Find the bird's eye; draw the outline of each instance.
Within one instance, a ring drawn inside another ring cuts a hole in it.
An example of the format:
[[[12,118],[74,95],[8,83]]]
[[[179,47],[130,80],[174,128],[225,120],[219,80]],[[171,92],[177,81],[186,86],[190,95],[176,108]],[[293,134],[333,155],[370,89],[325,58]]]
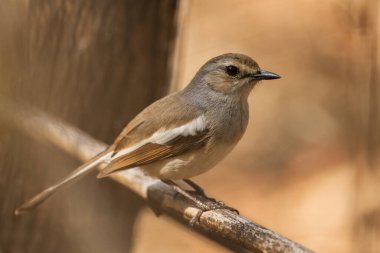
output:
[[[225,70],[227,74],[231,76],[235,76],[239,74],[240,70],[239,72],[239,68],[233,65],[228,65],[230,66],[227,66]]]

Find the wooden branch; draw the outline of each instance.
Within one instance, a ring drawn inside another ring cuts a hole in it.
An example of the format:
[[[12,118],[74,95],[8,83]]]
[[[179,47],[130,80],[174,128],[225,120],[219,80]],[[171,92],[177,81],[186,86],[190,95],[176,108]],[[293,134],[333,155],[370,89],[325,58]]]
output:
[[[236,251],[243,252],[287,252],[308,253],[313,252],[300,245],[229,210],[211,210],[203,213],[194,225],[194,229],[212,239],[227,246]],[[11,103],[1,99],[0,106],[0,116],[4,122],[11,123],[13,127],[16,127],[29,136],[52,143],[66,152],[84,161],[92,157],[105,149],[107,145],[97,140],[80,130],[63,121],[29,107],[16,106]],[[171,187],[156,179],[144,176],[140,172],[132,170],[128,170],[110,176],[112,179],[127,187],[143,198],[149,203],[154,206],[154,210],[168,215],[183,223],[187,224],[197,215],[200,210],[186,199],[180,195]]]

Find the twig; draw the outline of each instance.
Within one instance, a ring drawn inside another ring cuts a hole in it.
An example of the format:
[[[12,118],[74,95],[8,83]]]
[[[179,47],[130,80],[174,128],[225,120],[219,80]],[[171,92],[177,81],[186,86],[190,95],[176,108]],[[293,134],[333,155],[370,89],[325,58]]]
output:
[[[203,213],[194,225],[195,229],[208,237],[237,251],[268,252],[287,252],[308,253],[313,252],[308,249],[261,226],[229,210],[211,210]],[[23,131],[27,135],[53,143],[60,148],[83,161],[92,157],[106,148],[107,145],[97,140],[80,130],[58,119],[34,109],[27,107],[17,106],[3,99],[0,103],[0,117],[4,117],[4,122],[10,123],[15,127]],[[174,189],[158,180],[143,175],[137,171],[132,170],[128,170],[120,173],[113,174],[111,178],[132,190],[154,206],[156,211],[167,214],[177,220],[187,224],[196,216],[200,210],[186,199],[177,194]]]

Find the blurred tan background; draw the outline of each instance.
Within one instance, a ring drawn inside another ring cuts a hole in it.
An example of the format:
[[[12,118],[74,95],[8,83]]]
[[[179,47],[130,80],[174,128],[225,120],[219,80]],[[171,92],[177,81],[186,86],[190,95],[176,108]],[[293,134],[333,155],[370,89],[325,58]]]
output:
[[[379,114],[378,87],[376,97],[370,98],[371,75],[376,75],[375,85],[378,86],[378,65],[372,71],[373,57],[377,63],[379,58],[373,43],[380,11],[375,1],[341,1],[335,0],[317,1],[271,0],[261,1],[239,0],[192,0],[181,2],[180,21],[174,79],[171,86],[174,90],[185,87],[199,67],[212,57],[229,52],[244,53],[257,60],[262,68],[280,74],[283,78],[272,82],[264,82],[255,88],[250,97],[250,122],[245,136],[231,154],[213,170],[195,179],[207,192],[239,209],[241,214],[319,252],[380,252],[379,214],[379,160],[368,169],[367,152],[368,138],[376,139],[376,159],[379,151]],[[151,211],[145,211],[138,224],[135,252],[225,252],[187,231],[179,228],[172,222],[155,218]],[[368,107],[377,102],[375,115],[370,115]],[[156,246],[161,244],[174,247],[158,250]],[[372,125],[378,128],[369,134]],[[159,231],[166,231],[158,237]]]
[[[214,56],[230,52],[247,54],[256,60],[262,68],[280,74],[283,79],[259,84],[250,95],[250,122],[245,136],[231,154],[213,170],[194,179],[210,195],[238,209],[242,215],[318,252],[363,252],[380,253],[380,149],[379,24],[379,4],[377,0],[327,0],[323,1],[269,0],[111,0],[5,0],[0,3],[0,94],[17,102],[25,102],[62,119],[109,144],[126,123],[145,106],[168,92],[180,89],[186,85],[201,65]],[[159,218],[129,191],[111,181],[88,178],[50,201],[34,214],[17,218],[13,216],[13,209],[29,196],[71,171],[79,162],[50,144],[32,140],[8,126],[0,117],[0,253],[35,252],[164,252],[228,252],[227,250],[179,225],[165,216]]]

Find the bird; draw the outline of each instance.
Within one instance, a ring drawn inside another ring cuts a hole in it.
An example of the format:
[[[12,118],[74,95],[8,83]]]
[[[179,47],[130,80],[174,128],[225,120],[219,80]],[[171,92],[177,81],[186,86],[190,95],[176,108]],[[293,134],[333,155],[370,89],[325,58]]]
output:
[[[14,211],[17,216],[35,208],[64,186],[77,181],[100,165],[104,165],[97,177],[103,178],[120,171],[135,168],[140,170],[148,176],[157,178],[168,184],[175,185],[174,180],[185,180],[196,190],[203,190],[194,183],[190,179],[211,169],[233,149],[242,137],[247,127],[249,115],[248,97],[252,90],[260,81],[281,78],[278,74],[261,69],[255,60],[246,55],[234,53],[229,53],[220,55],[209,60],[201,67],[187,86],[181,90],[168,95],[158,100],[147,107],[131,120],[109,147],[83,164],[57,183],[49,187],[26,202]]]

